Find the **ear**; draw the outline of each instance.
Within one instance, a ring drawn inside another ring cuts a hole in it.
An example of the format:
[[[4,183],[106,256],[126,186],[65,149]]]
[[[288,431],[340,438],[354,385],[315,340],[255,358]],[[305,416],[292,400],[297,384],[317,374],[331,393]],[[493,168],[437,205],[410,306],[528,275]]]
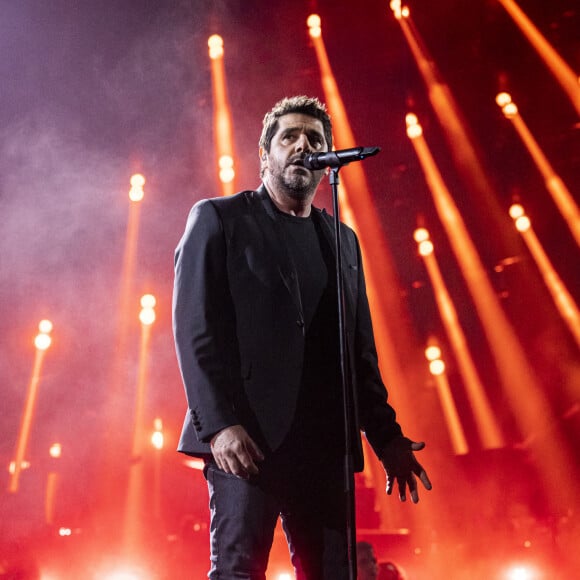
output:
[[[267,164],[267,153],[263,147],[260,147],[259,150],[260,166],[264,168]]]

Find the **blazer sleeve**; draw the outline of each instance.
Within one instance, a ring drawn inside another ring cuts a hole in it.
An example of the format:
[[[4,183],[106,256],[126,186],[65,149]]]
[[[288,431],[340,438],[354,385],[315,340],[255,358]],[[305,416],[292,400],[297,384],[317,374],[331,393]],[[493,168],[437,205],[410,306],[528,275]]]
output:
[[[388,395],[380,374],[370,312],[366,290],[366,286],[361,253],[356,235],[355,240],[358,263],[358,289],[356,301],[356,318],[354,344],[355,379],[357,387],[357,401],[359,418],[361,427],[375,452],[380,457],[385,446],[389,441],[402,434],[401,428],[397,422],[395,410],[388,402]]]
[[[214,434],[224,428],[238,423],[232,404],[234,392],[241,387],[234,307],[228,284],[226,246],[223,224],[216,209],[210,200],[203,200],[194,206],[189,215],[185,232],[179,243],[175,253],[175,276],[173,296],[173,327],[177,356],[191,416],[198,440],[208,443]]]

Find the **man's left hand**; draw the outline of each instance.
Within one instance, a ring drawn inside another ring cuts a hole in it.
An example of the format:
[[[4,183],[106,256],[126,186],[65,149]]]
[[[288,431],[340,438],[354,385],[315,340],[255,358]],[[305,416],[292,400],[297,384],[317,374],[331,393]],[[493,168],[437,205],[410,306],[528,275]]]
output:
[[[418,503],[419,499],[417,484],[417,476],[427,490],[431,490],[432,486],[426,472],[416,458],[413,452],[422,450],[425,446],[425,442],[414,442],[405,437],[396,437],[385,447],[380,458],[387,473],[387,485],[386,490],[388,495],[392,494],[396,482],[398,487],[400,500],[405,502],[408,487],[413,503]]]

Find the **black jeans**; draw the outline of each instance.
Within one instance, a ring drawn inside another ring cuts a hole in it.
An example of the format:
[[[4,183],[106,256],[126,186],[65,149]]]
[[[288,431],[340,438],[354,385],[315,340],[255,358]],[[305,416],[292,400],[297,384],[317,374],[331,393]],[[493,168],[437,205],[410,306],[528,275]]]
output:
[[[281,465],[267,460],[260,467],[260,474],[247,481],[223,472],[212,462],[208,463],[204,471],[209,488],[211,517],[210,535],[211,549],[211,569],[208,576],[212,580],[264,580],[277,519],[280,515],[290,550],[291,559],[298,580],[347,580],[349,576],[346,532],[345,499],[343,479],[340,467],[331,469],[318,469],[314,466]]]

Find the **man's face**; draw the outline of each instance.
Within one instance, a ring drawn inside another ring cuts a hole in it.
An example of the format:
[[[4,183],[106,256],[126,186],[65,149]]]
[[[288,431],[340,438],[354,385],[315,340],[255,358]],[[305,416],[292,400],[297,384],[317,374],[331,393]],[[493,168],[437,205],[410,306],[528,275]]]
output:
[[[324,174],[324,170],[312,171],[303,167],[302,160],[307,154],[315,152],[323,152],[328,150],[321,121],[311,116],[298,113],[290,113],[278,119],[278,129],[272,139],[269,153],[260,148],[261,167],[265,170],[264,177],[275,186],[284,190],[286,194],[296,198],[306,197],[314,193]]]

